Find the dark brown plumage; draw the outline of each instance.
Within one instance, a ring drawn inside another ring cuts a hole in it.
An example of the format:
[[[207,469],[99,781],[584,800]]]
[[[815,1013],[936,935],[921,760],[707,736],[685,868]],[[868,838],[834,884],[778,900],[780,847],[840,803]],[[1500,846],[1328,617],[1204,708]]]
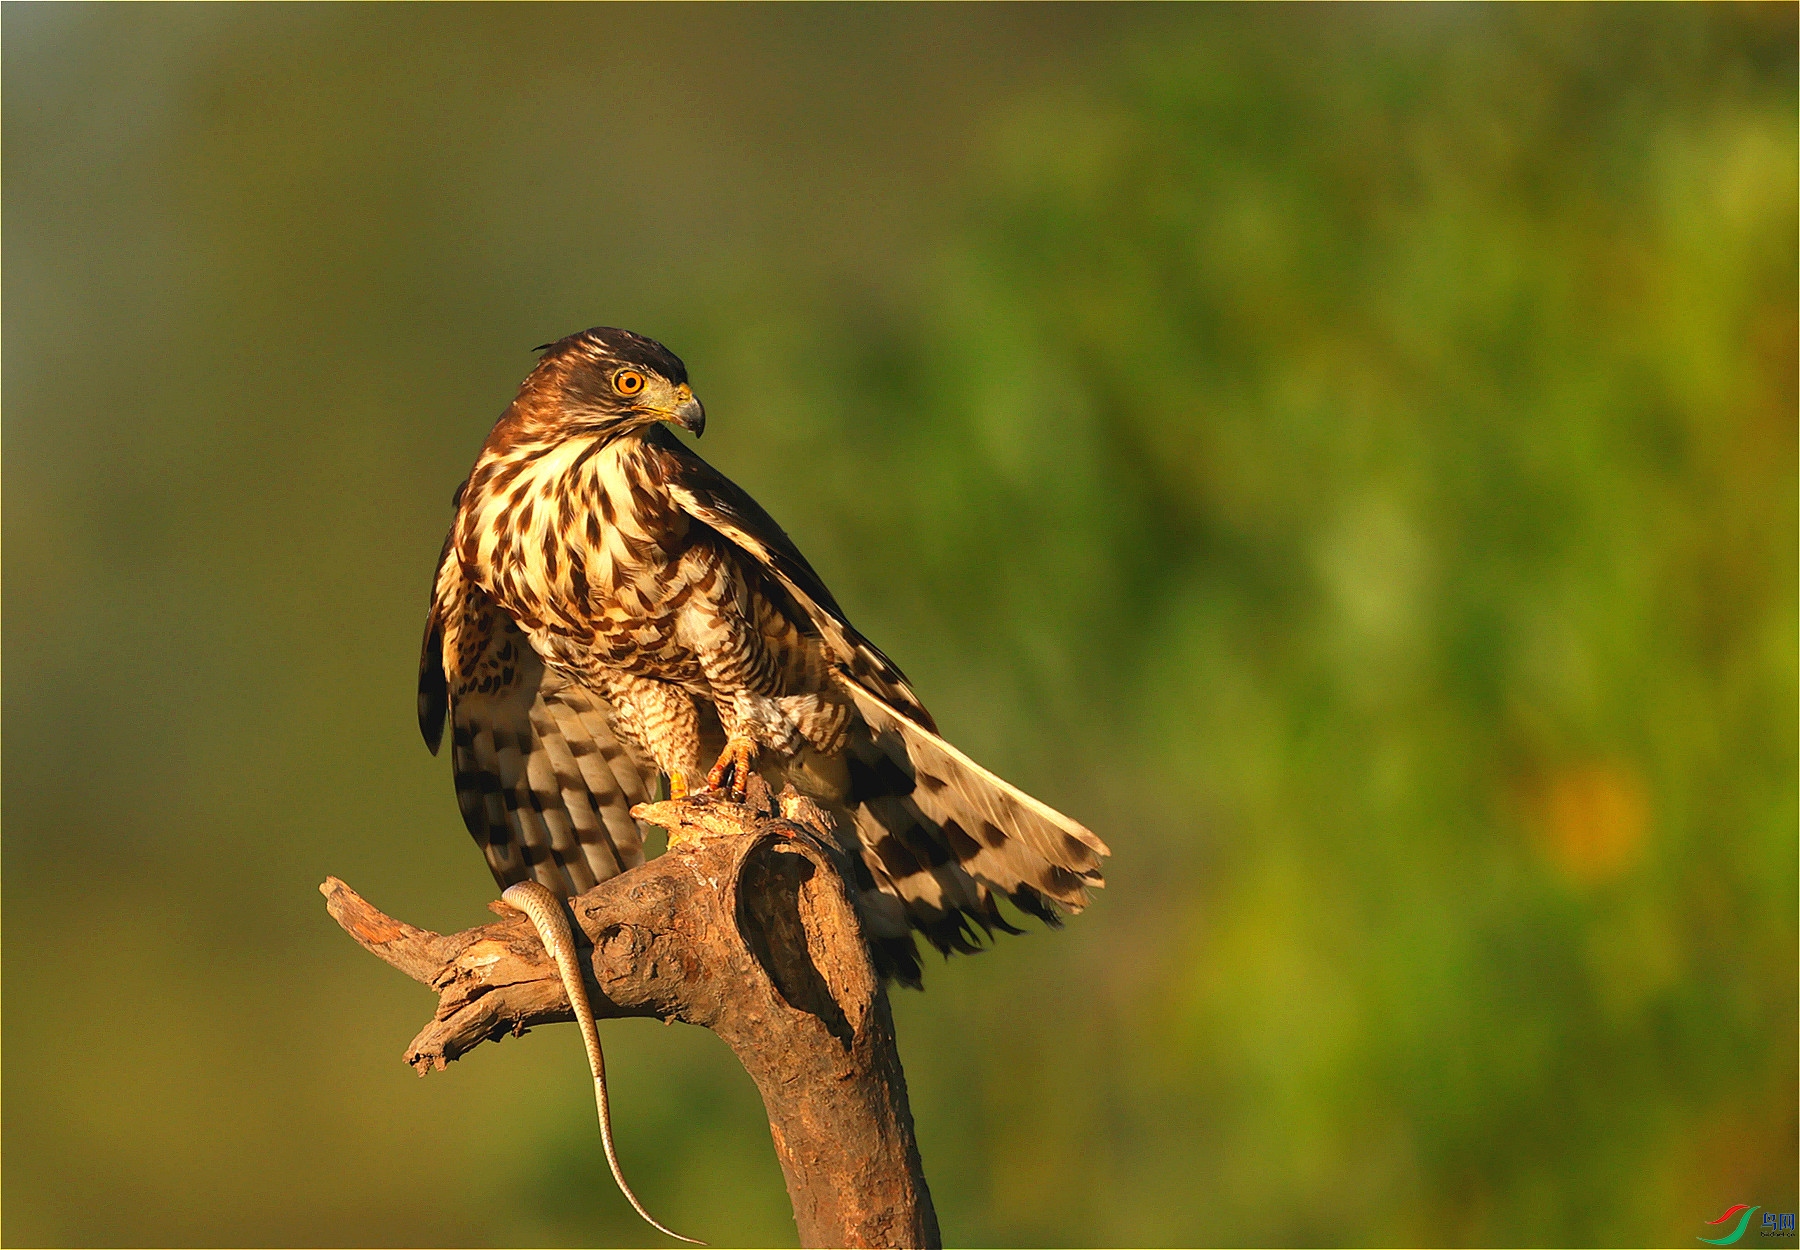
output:
[[[1016,932],[999,911],[997,895],[1049,923],[1085,905],[1107,849],[1094,834],[977,766],[942,739],[900,670],[858,632],[792,541],[758,504],[672,436],[664,421],[700,432],[706,419],[681,361],[659,344],[623,330],[596,327],[551,344],[493,430],[461,489],[434,585],[419,676],[421,730],[435,753],[448,715],[457,792],[465,821],[502,886],[531,877],[570,894],[642,862],[642,834],[629,808],[652,797],[662,773],[677,791],[698,781],[706,763],[754,764],[778,786],[789,781],[839,814],[857,876],[865,924],[882,970],[917,986],[916,929],[943,952],[973,950],[993,928]]]

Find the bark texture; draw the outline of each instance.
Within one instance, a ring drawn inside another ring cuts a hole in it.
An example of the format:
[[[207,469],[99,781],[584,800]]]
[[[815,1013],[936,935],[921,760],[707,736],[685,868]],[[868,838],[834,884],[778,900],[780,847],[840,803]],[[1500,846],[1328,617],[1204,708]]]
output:
[[[919,1156],[887,996],[871,965],[845,876],[822,815],[803,799],[784,794],[777,815],[764,790],[746,808],[706,794],[641,810],[644,817],[671,830],[671,852],[571,900],[596,1017],[644,1016],[673,1019],[711,1029],[730,1046],[762,1094],[803,1246],[938,1247],[941,1239]],[[434,934],[386,916],[334,877],[321,885],[332,917],[366,949],[439,993],[438,1009],[407,1050],[406,1061],[422,1073],[442,1067],[482,1042],[574,1017],[556,971],[527,918],[496,902],[501,920],[454,934]]]

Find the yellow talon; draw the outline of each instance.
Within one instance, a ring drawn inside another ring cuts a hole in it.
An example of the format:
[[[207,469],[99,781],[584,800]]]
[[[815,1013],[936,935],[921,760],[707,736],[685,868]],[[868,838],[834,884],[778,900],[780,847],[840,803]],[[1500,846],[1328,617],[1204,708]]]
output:
[[[728,795],[735,801],[743,802],[752,764],[758,750],[757,742],[747,737],[732,737],[728,741],[718,760],[708,774],[706,785],[708,789],[718,789],[729,775]]]

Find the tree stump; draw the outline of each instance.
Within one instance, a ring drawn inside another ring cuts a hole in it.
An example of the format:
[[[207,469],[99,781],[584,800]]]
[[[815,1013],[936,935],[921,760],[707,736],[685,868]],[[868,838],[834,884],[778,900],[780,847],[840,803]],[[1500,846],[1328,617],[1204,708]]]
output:
[[[803,1246],[938,1247],[942,1242],[919,1156],[887,995],[870,962],[846,876],[825,817],[806,800],[785,793],[777,817],[762,787],[758,811],[708,794],[639,809],[643,818],[670,829],[670,851],[571,900],[596,1018],[642,1016],[679,1020],[713,1030],[730,1046],[762,1095]],[[434,934],[386,916],[333,876],[320,887],[332,918],[371,952],[439,993],[437,1012],[408,1048],[405,1060],[422,1074],[443,1067],[482,1042],[574,1017],[554,966],[528,920],[503,904],[493,904],[502,920],[453,934]]]

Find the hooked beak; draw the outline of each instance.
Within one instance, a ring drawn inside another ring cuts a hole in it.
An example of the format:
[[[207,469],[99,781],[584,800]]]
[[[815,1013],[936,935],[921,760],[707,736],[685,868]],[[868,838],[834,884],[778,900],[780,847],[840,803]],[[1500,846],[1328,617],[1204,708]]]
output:
[[[689,393],[670,415],[670,419],[698,437],[702,435],[705,427],[705,411],[700,401]]]

